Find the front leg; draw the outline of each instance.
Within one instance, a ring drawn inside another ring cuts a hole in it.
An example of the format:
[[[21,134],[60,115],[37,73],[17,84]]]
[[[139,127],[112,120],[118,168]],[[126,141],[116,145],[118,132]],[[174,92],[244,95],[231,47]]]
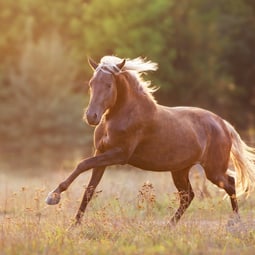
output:
[[[76,224],[77,224],[81,223],[81,219],[87,206],[91,199],[97,186],[99,183],[104,173],[105,169],[105,167],[101,167],[103,168],[99,168],[93,169],[91,178],[87,188],[86,189],[84,193],[82,201],[79,209],[76,215]]]
[[[47,204],[52,205],[58,204],[61,198],[61,196],[60,196],[63,191],[67,190],[71,183],[82,173],[92,168],[96,168],[105,167],[111,165],[119,164],[123,164],[127,163],[128,158],[128,154],[121,148],[114,148],[103,153],[86,159],[80,162],[75,169],[67,179],[60,183],[56,189],[49,193],[45,201]]]
[[[172,217],[171,222],[172,225],[176,225],[179,220],[189,206],[194,197],[194,193],[191,186],[189,179],[189,168],[188,168],[178,172],[172,172],[173,181],[179,193],[180,197],[180,203],[179,207],[176,212],[174,216]]]

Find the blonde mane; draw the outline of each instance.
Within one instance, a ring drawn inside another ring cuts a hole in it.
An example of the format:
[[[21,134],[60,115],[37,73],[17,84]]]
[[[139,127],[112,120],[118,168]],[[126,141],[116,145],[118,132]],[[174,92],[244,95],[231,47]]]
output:
[[[154,98],[153,94],[157,89],[157,87],[153,86],[151,86],[151,81],[145,81],[142,76],[145,72],[149,71],[153,71],[157,70],[158,66],[158,64],[154,62],[150,61],[146,61],[146,60],[140,57],[133,59],[126,59],[126,60],[125,64],[121,71],[123,72],[127,71],[135,80],[135,84],[137,85],[139,91],[141,91],[148,95],[150,98],[156,102],[155,98]],[[102,68],[110,71],[111,72],[116,72],[117,63],[118,64],[120,64],[123,60],[123,59],[113,56],[104,56],[101,60],[99,64],[99,68],[101,69]]]

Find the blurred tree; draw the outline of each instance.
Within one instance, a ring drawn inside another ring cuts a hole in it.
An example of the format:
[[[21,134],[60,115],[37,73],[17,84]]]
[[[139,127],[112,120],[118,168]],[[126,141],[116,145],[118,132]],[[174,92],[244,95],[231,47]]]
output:
[[[224,64],[222,70],[224,72],[230,77],[232,77],[232,91],[234,91],[231,99],[235,102],[234,107],[229,113],[231,119],[235,119],[239,127],[244,129],[248,126],[255,126],[255,53],[254,49],[255,45],[255,1],[246,0],[244,1],[225,1],[221,6],[221,14],[220,21],[221,25],[219,30],[221,35],[225,38],[225,42],[222,48],[222,52],[220,56],[221,60]]]
[[[88,142],[92,140],[91,135],[91,131],[82,123],[83,108],[87,103],[81,95],[71,93],[72,84],[75,80],[77,65],[70,57],[64,44],[60,37],[56,34],[50,37],[40,38],[37,42],[31,41],[27,41],[23,47],[23,51],[19,60],[16,64],[15,68],[9,68],[7,76],[7,85],[1,87],[0,100],[0,138],[1,142],[0,146],[1,156],[6,155],[10,150],[12,158],[17,152],[20,156],[18,160],[22,160],[22,155],[29,155],[27,161],[36,161],[40,160],[42,165],[44,160],[41,158],[44,151],[54,151],[55,157],[59,154],[68,152],[69,156],[75,153],[75,149],[82,149],[86,152],[86,146]],[[87,131],[90,136],[85,136]],[[87,151],[91,151],[90,146]]]
[[[174,53],[171,58],[165,58],[164,55],[160,56],[166,61],[166,67],[170,67],[171,73],[165,68],[162,75],[163,81],[169,85],[163,87],[163,91],[159,91],[159,95],[165,103],[172,105],[193,105],[207,107],[214,105],[215,90],[213,88],[218,79],[217,74],[217,68],[218,44],[216,43],[217,37],[215,24],[211,21],[215,19],[215,12],[208,10],[204,13],[203,9],[207,1],[199,0],[189,1],[182,0],[175,1],[169,13],[172,19],[172,31],[166,35],[164,44],[165,52],[170,48]]]
[[[135,0],[125,1],[111,0],[107,1],[107,5],[102,4],[101,0],[94,0],[84,6],[84,13],[81,22],[76,24],[77,26],[75,30],[77,37],[80,36],[80,43],[78,52],[85,51],[87,55],[90,55],[98,61],[103,55],[110,54],[114,54],[122,57],[131,58],[139,56],[148,57],[153,60],[159,62],[163,54],[165,54],[164,58],[168,57],[171,58],[171,48],[167,52],[163,49],[165,37],[165,32],[171,30],[171,18],[168,11],[172,4],[172,1],[166,0],[157,1]]]
[[[124,58],[146,57],[159,63],[159,70],[147,78],[162,88],[157,92],[158,102],[170,105],[190,105],[204,107],[214,111],[241,128],[254,127],[255,89],[255,22],[255,4],[253,0],[220,1],[202,0],[161,0],[157,1],[137,0],[122,1],[116,0],[72,0],[68,1],[34,0],[0,1],[0,132],[1,146],[17,141],[22,145],[30,138],[30,144],[44,143],[61,145],[64,140],[66,144],[78,144],[83,140],[80,109],[84,105],[82,96],[73,92],[86,83],[91,75],[91,71],[86,63],[87,55],[98,61],[105,54],[114,54]],[[67,132],[75,132],[71,140],[67,140]],[[40,115],[40,122],[35,121]]]

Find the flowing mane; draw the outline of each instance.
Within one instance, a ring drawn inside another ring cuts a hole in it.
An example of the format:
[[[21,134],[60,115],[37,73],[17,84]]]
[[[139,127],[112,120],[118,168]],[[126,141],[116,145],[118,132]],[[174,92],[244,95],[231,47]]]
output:
[[[156,102],[155,98],[154,98],[153,94],[157,89],[157,87],[153,86],[151,86],[151,81],[145,81],[142,76],[145,73],[149,71],[153,71],[157,70],[158,66],[158,64],[154,62],[150,61],[146,61],[146,60],[140,57],[133,59],[126,59],[126,60],[125,64],[121,71],[127,71],[130,75],[127,76],[128,80],[129,79],[133,78],[138,89],[138,91],[141,91],[148,95],[152,100]],[[115,72],[116,70],[116,65],[122,62],[123,59],[113,56],[104,56],[101,60],[99,66],[100,70],[102,68],[111,72]]]

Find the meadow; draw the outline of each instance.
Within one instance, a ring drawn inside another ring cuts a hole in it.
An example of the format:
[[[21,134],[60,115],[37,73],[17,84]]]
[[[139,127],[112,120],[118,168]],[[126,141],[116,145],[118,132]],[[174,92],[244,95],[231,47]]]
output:
[[[126,167],[113,167],[106,171],[105,175],[94,197],[89,205],[81,225],[74,227],[72,223],[83,192],[90,176],[90,172],[85,173],[78,178],[67,192],[63,193],[61,202],[56,206],[48,206],[44,202],[47,193],[55,187],[57,183],[67,176],[68,172],[62,169],[53,172],[49,172],[33,175],[21,172],[9,173],[1,171],[0,176],[0,255],[21,255],[76,254],[169,254],[173,255],[186,254],[254,254],[255,246],[255,217],[254,212],[255,200],[253,195],[248,200],[240,199],[239,203],[242,220],[240,224],[230,220],[231,212],[229,200],[224,198],[224,194],[211,184],[206,182],[210,196],[204,197],[200,175],[195,172],[192,176],[192,183],[195,189],[196,197],[180,222],[175,228],[167,224],[178,205],[178,195],[174,187],[169,173],[157,173],[145,172]]]

